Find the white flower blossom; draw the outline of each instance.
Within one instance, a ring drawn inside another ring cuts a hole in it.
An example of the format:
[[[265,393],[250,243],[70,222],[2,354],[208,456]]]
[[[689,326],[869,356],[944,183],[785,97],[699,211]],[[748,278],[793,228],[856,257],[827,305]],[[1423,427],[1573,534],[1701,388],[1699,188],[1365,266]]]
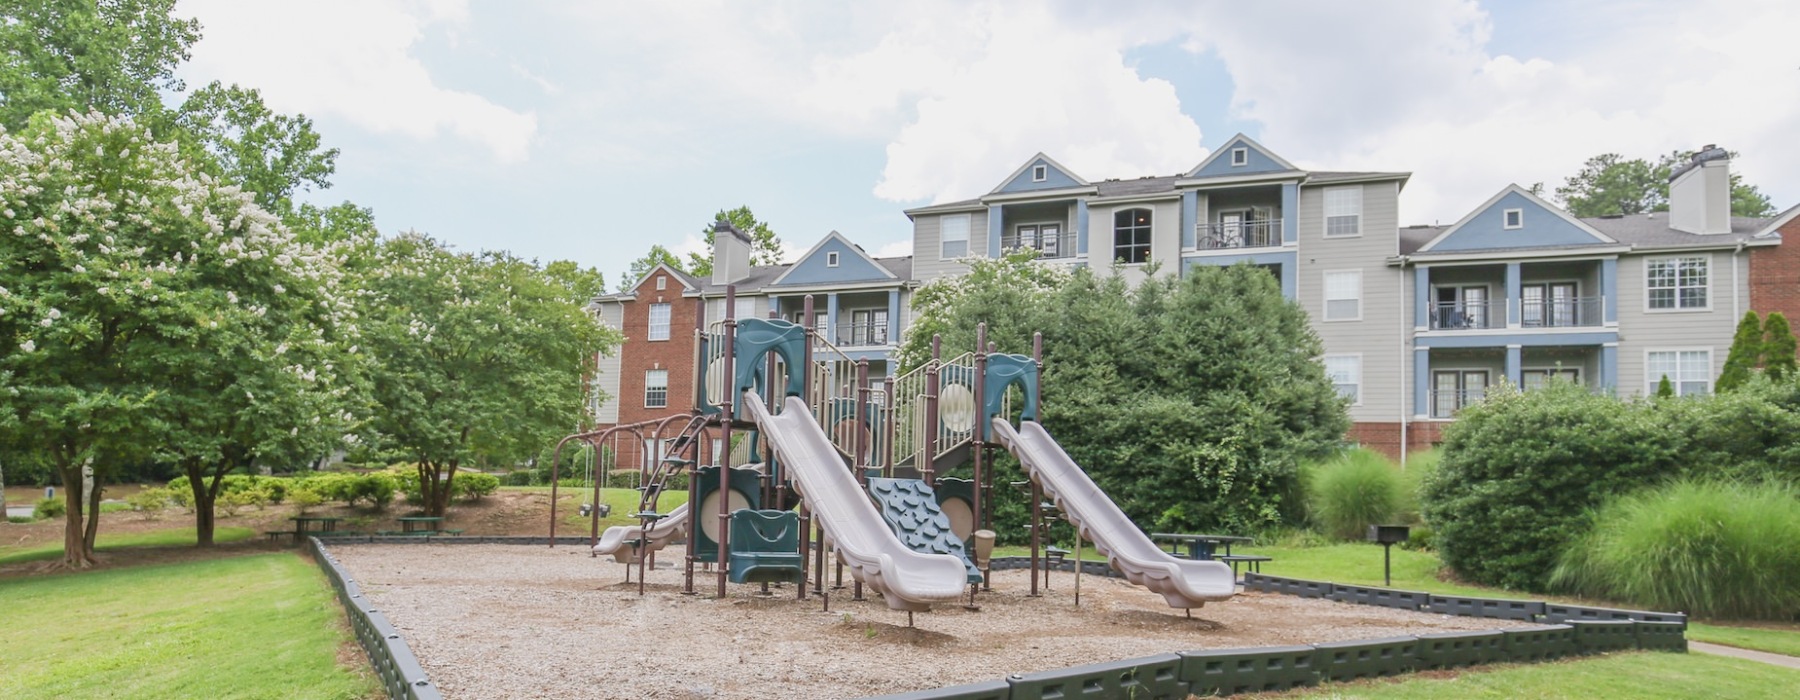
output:
[[[52,307],[48,312],[47,317],[52,320],[58,320],[63,316],[59,309]]]
[[[26,353],[34,352],[36,348],[35,342],[29,339],[20,344],[20,348]]]

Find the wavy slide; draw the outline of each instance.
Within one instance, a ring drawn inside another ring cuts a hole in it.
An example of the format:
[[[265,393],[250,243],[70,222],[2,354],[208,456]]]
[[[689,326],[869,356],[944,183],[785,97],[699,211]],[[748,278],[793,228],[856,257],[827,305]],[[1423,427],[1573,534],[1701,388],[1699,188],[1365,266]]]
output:
[[[627,542],[637,539],[644,529],[635,524],[608,527],[591,550],[598,555],[610,555],[620,562],[632,562],[632,551]],[[646,552],[659,551],[676,538],[685,536],[687,529],[687,504],[683,503],[669,512],[667,516],[654,523],[647,534]]]
[[[1035,421],[1025,421],[1017,430],[1004,419],[994,418],[992,436],[1008,448],[1082,533],[1110,563],[1132,583],[1162,595],[1172,608],[1198,608],[1209,602],[1229,600],[1235,593],[1235,581],[1229,566],[1219,561],[1196,561],[1177,558],[1160,549],[1107,497],[1044,429]]]
[[[933,603],[959,601],[967,579],[964,562],[956,556],[914,552],[897,538],[860,487],[827,436],[812,417],[806,403],[798,397],[787,397],[781,415],[770,415],[754,392],[746,392],[745,407],[776,453],[843,562],[849,566],[854,577],[881,595],[893,610],[924,611]]]

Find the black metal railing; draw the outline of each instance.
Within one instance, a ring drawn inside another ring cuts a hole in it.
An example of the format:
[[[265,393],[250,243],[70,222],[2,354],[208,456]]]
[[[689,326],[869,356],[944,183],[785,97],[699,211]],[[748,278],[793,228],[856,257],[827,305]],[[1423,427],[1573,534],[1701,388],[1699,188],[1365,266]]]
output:
[[[841,347],[882,345],[888,345],[890,341],[889,327],[886,322],[870,322],[864,323],[841,324],[837,326],[835,344]]]
[[[1503,305],[1490,302],[1469,303],[1461,302],[1441,302],[1433,305],[1431,310],[1429,328],[1433,330],[1462,330],[1504,327]]]
[[[1282,218],[1231,222],[1207,223],[1197,224],[1197,249],[1206,250],[1269,247],[1277,247],[1283,245],[1282,230]]]
[[[1571,298],[1522,301],[1521,306],[1521,326],[1528,328],[1588,327],[1603,325],[1604,317],[1604,297],[1576,297]]]
[[[1024,248],[1037,249],[1041,258],[1051,259],[1058,258],[1071,258],[1077,256],[1077,236],[1075,231],[1066,231],[1048,235],[1027,233],[1022,235],[1017,231],[1003,234],[1001,242],[1003,251]]]

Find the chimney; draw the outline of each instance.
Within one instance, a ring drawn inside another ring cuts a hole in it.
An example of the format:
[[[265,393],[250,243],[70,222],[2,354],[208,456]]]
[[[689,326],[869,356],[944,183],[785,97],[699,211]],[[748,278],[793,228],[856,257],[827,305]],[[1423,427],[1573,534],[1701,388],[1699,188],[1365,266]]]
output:
[[[734,283],[749,276],[751,240],[748,235],[738,230],[731,224],[723,219],[715,222],[713,229],[714,236],[712,266],[712,283],[720,285]]]
[[[1730,198],[1729,153],[1710,143],[1670,173],[1669,200],[1669,223],[1672,228],[1694,234],[1721,234],[1730,232]]]

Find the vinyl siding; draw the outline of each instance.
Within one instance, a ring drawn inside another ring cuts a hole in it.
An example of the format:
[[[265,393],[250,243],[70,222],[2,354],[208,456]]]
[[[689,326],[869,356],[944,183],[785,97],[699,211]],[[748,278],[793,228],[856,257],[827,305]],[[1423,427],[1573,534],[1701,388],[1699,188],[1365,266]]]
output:
[[[601,402],[596,420],[597,424],[606,425],[614,424],[618,421],[621,348],[613,346],[608,354],[602,355],[597,361],[597,373],[600,391],[605,392],[607,398]],[[621,312],[622,306],[616,303],[602,303],[599,310],[600,322],[608,328],[619,330],[622,326]]]
[[[1620,257],[1618,273],[1618,313],[1620,336],[1618,359],[1619,396],[1642,396],[1647,386],[1645,353],[1651,350],[1711,349],[1712,379],[1716,380],[1730,346],[1738,317],[1747,306],[1747,267],[1743,255],[1735,256],[1725,250],[1700,253],[1709,259],[1709,309],[1704,311],[1647,311],[1645,264],[1648,259],[1679,256],[1683,254],[1632,255]],[[1739,267],[1733,275],[1734,256]]]
[[[946,261],[941,258],[940,225],[941,214],[918,215],[914,220],[914,263],[913,272],[915,279],[924,282],[948,275],[960,275],[967,272],[967,266],[953,261]],[[971,255],[986,255],[988,248],[987,211],[970,213],[969,251]]]
[[[1411,334],[1410,320],[1402,328],[1403,310],[1410,310],[1410,279],[1398,268],[1387,266],[1386,259],[1398,253],[1397,185],[1393,181],[1363,184],[1362,235],[1356,238],[1324,238],[1323,186],[1301,188],[1297,216],[1299,245],[1296,293],[1304,309],[1308,313],[1328,355],[1362,355],[1362,402],[1349,409],[1353,422],[1398,421],[1410,392],[1410,344],[1402,351],[1402,333]],[[1324,272],[1357,269],[1362,275],[1361,320],[1324,322]]]
[[[1162,276],[1178,274],[1180,269],[1180,200],[1130,203],[1111,205],[1089,205],[1088,255],[1084,259],[1091,269],[1103,273],[1112,268],[1114,257],[1114,231],[1113,216],[1120,210],[1146,208],[1152,210],[1152,238],[1151,261],[1159,264],[1158,274]],[[1135,285],[1145,279],[1147,265],[1122,266],[1122,273],[1128,283]]]

